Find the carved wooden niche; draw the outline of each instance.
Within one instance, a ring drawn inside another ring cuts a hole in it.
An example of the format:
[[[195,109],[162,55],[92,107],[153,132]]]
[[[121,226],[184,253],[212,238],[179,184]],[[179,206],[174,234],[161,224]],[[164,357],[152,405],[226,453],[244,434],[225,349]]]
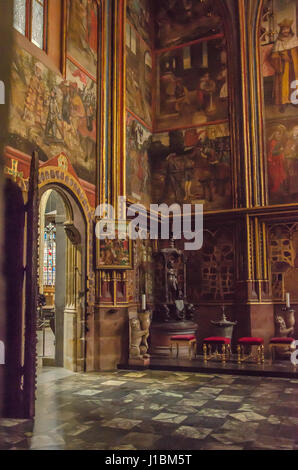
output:
[[[285,293],[290,291],[292,299],[298,301],[298,223],[288,223],[286,224],[276,224],[269,226],[269,254],[271,269],[272,295],[274,300],[285,300]]]
[[[228,226],[220,229],[208,230],[204,230],[204,242],[202,250],[189,256],[187,265],[188,293],[188,298],[195,303],[203,300],[210,301],[222,301],[231,299],[233,297],[235,288],[235,275],[234,260],[235,246],[233,232]]]

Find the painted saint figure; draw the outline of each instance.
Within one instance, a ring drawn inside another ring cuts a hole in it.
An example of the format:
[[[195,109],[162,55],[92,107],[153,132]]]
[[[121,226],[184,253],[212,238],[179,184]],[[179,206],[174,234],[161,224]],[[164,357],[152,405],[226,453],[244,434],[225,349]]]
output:
[[[298,173],[298,125],[295,125],[291,132],[286,144],[285,149],[285,154],[287,174],[288,175],[287,182],[287,190],[289,194],[293,195],[298,193],[298,185],[297,181]]]
[[[268,160],[269,182],[269,186],[271,193],[278,193],[286,179],[285,163],[284,148],[284,139],[286,132],[286,128],[282,125],[278,125],[274,130],[272,135],[269,140],[268,153]]]
[[[58,120],[62,118],[60,118],[60,113],[57,101],[57,97],[56,90],[52,89],[50,96],[49,103],[48,113],[45,132],[46,137],[54,139],[58,139],[57,131],[59,130],[60,134],[62,138],[62,136],[61,132],[58,127]]]
[[[280,112],[285,112],[286,105],[291,103],[291,95],[293,91],[291,87],[292,82],[298,79],[298,40],[294,33],[292,28],[293,20],[285,19],[279,24],[280,30],[271,55],[271,62],[275,72],[273,95],[274,103],[275,104],[280,106]]]

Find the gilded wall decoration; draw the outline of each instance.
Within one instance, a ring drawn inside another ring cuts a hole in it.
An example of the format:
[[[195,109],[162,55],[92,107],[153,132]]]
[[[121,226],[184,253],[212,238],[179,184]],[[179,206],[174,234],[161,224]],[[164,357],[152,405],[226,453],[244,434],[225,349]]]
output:
[[[166,133],[154,134],[149,154],[152,165],[152,197],[155,202],[180,203],[199,203],[204,204],[204,210],[212,210],[229,208],[232,204],[231,195],[231,157],[229,127],[227,123],[204,127],[181,130],[174,130]]]
[[[69,155],[73,166],[79,177],[95,184],[96,136],[97,94],[96,85],[91,79],[69,61],[67,61],[66,80],[54,73],[22,49],[17,49],[14,58],[12,78],[11,110],[9,123],[10,145],[18,149],[28,153],[37,148],[45,161],[64,151]]]
[[[269,197],[271,204],[298,202],[298,187],[296,183],[298,175],[298,105],[293,102],[293,93],[297,99],[295,91],[298,78],[298,5],[296,0],[267,0],[264,4],[261,21],[260,35],[261,47],[262,69],[264,88],[268,174]]]
[[[98,38],[99,34],[98,5],[96,0],[68,0],[67,25],[67,44],[68,54],[81,65],[96,79],[97,75]]]

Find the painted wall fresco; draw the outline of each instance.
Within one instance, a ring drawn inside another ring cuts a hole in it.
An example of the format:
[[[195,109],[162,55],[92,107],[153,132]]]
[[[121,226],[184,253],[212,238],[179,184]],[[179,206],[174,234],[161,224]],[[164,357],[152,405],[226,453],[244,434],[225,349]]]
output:
[[[203,203],[205,210],[223,209],[231,207],[231,158],[229,128],[228,123],[221,124],[183,130],[173,130],[166,133],[154,134],[149,154],[152,165],[152,197],[155,202],[180,203]]]
[[[134,242],[134,257],[133,255],[134,263],[134,270],[127,272],[127,283],[128,297],[129,301],[137,303],[140,301],[142,294],[146,294],[147,298],[147,303],[150,304],[154,301],[153,295],[154,275],[154,265],[152,257],[152,245],[148,235],[148,240],[142,240],[139,239]]]
[[[228,118],[228,96],[226,43],[224,37],[213,40],[199,42],[191,45],[176,48],[163,52],[157,56],[158,76],[157,120],[156,127],[160,130],[198,125],[208,122],[222,120]]]
[[[131,26],[127,21],[126,26],[126,107],[144,121],[147,125],[152,126],[152,54],[150,48],[139,36],[133,26]]]
[[[127,168],[126,178],[127,182],[127,197],[131,202],[140,203],[149,206],[151,199],[151,173],[148,155],[148,151],[151,144],[152,134],[129,113],[127,113],[126,130],[126,138]]]
[[[152,29],[150,5],[150,0],[127,0],[126,7],[127,5],[127,19],[134,27],[148,44],[152,44]]]
[[[222,20],[215,0],[160,0],[156,8],[156,48],[163,48],[188,42],[201,37],[213,35],[222,31]]]
[[[292,95],[297,98],[295,81],[298,80],[298,2],[294,0],[266,0],[262,14],[260,35],[261,45],[262,69],[264,84],[264,90],[268,176],[269,196],[270,204],[298,202],[298,188],[297,184],[298,172],[298,105],[292,101]]]
[[[67,19],[68,23],[67,46],[68,54],[87,70],[95,79],[97,76],[97,65],[99,24],[98,17],[98,6],[96,0],[68,0],[68,14]]]
[[[10,145],[29,154],[35,148],[39,151],[41,159],[45,161],[62,152],[66,153],[79,177],[93,183],[95,182],[96,134],[96,119],[97,99],[96,84],[79,69],[67,60],[67,75],[65,80],[51,71],[22,49],[17,49],[14,57],[12,83],[11,109],[9,126],[10,134]]]

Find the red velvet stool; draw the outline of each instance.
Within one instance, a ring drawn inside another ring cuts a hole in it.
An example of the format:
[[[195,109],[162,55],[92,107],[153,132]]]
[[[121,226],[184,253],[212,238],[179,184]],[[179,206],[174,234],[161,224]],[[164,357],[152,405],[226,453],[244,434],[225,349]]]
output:
[[[176,356],[178,359],[179,353],[179,346],[187,346],[188,348],[189,354],[189,358],[191,361],[193,353],[196,358],[197,347],[197,343],[196,336],[194,335],[177,335],[171,337],[170,340],[171,356],[173,356],[173,346],[176,346]]]
[[[258,364],[264,363],[264,340],[263,338],[253,337],[243,337],[238,340],[238,348],[237,346],[238,354],[238,363],[240,364],[245,361],[251,358],[255,359]],[[252,348],[253,346],[257,346],[257,356],[255,357],[252,353]],[[245,347],[250,348],[250,352],[249,354],[245,356]]]
[[[205,363],[214,358],[220,357],[223,364],[226,363],[226,359],[231,357],[231,339],[223,337],[208,337],[203,340],[203,344],[204,360]],[[215,346],[215,350],[212,354],[212,346]],[[217,352],[220,345],[221,347],[221,352]]]
[[[294,338],[284,337],[276,337],[271,339],[269,345],[271,357],[271,361],[273,361],[275,357],[275,348],[279,347],[283,347],[286,349],[288,349],[295,340]],[[295,350],[295,347],[292,349]]]

